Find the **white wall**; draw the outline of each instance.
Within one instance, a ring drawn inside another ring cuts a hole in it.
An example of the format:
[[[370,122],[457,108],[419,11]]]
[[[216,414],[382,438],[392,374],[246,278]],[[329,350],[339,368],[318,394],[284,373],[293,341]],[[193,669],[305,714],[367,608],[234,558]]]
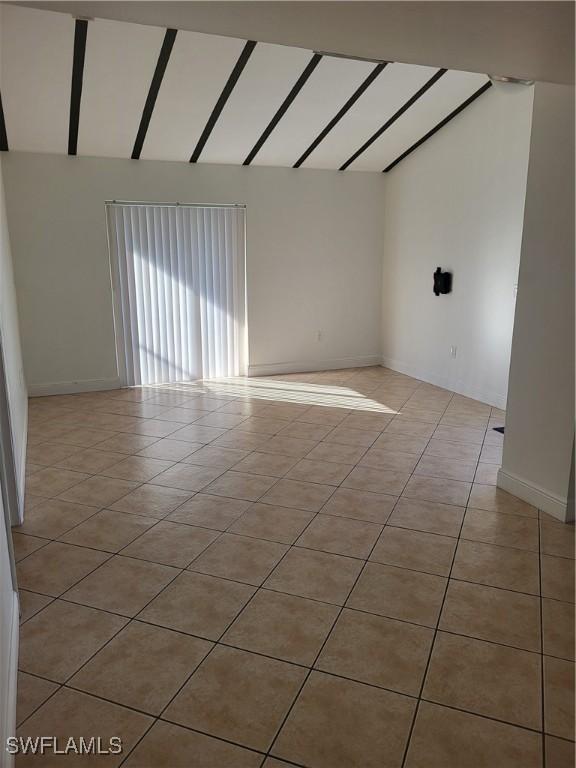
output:
[[[563,520],[574,516],[573,504],[568,503],[571,466],[573,460],[574,426],[574,93],[571,87],[537,83],[535,90],[534,109],[518,293],[511,360],[509,401],[502,467],[499,474],[498,485]]]
[[[514,287],[517,282],[528,157],[533,89],[520,86],[494,86],[386,176],[385,235],[383,274],[382,349],[384,365],[503,408],[505,404],[515,300]],[[432,274],[438,265],[453,273],[453,293],[436,298],[432,291]],[[456,359],[450,357],[450,346],[457,346]]]
[[[240,167],[86,158],[10,152],[5,158],[4,166],[10,233],[14,252],[26,375],[31,392],[115,385],[117,376],[104,207],[106,199],[216,203],[247,204],[247,273],[250,372],[356,365],[379,362],[379,334],[383,198],[384,178],[378,174]]]

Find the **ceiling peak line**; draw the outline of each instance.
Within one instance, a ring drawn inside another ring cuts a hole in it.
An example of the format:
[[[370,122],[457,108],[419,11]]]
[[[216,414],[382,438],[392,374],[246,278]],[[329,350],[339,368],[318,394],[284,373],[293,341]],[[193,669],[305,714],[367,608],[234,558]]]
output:
[[[447,69],[441,68],[417,91],[390,117],[386,123],[382,126],[337,170],[344,171],[389,128],[420,98],[447,72]]]
[[[78,136],[83,80],[88,24],[88,20],[84,19],[76,19],[75,24],[71,89],[69,122],[68,155],[77,155]]]
[[[177,30],[172,28],[167,28],[165,34],[164,39],[159,54],[156,66],[149,89],[131,156],[132,159],[139,159],[141,154],[147,132],[162,82],[171,54],[177,34]]]
[[[388,61],[377,64],[348,100],[305,151],[298,159],[292,168],[299,168],[302,164],[326,137],[357,101],[389,63]]]
[[[0,151],[9,151],[9,148],[5,121],[1,93],[0,94]]]
[[[278,109],[249,154],[243,162],[243,166],[248,166],[259,152],[263,145],[280,121],[319,63],[322,58],[322,54],[314,53],[303,71],[293,87]]]
[[[384,173],[387,173],[414,151],[449,122],[472,103],[493,85],[489,79],[469,97],[451,112],[441,121],[416,142],[406,150],[383,170]]]
[[[252,40],[248,40],[245,45],[219,97],[193,152],[189,162],[193,163],[197,162],[208,139],[218,119],[253,51],[257,43]]]

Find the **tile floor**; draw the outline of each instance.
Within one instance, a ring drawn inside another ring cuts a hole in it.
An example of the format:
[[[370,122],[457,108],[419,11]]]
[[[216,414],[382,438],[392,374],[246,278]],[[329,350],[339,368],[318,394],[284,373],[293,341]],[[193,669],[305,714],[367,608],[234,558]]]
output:
[[[20,735],[121,736],[123,754],[95,759],[98,764],[136,768],[279,768],[286,765],[324,768],[566,768],[573,765],[574,593],[574,530],[494,487],[503,438],[491,428],[505,423],[502,411],[380,367],[302,375],[204,382],[35,399],[31,400],[26,523],[14,532],[22,610],[18,719]],[[64,758],[21,757],[18,766],[82,765],[95,760],[68,755]]]

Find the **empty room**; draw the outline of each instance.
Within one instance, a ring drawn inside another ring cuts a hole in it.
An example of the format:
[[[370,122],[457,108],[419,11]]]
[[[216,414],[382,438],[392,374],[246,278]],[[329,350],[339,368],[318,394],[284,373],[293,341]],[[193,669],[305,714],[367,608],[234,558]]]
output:
[[[259,2],[0,1],[0,514],[0,767],[263,768],[574,768],[574,4],[570,2]]]

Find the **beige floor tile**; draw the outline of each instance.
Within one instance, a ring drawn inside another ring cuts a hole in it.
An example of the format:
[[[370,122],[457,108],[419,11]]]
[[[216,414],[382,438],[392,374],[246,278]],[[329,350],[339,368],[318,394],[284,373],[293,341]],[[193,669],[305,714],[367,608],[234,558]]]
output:
[[[343,482],[343,487],[378,493],[384,493],[397,496],[401,494],[410,477],[409,473],[378,469],[365,466],[356,466]]]
[[[370,522],[382,524],[386,523],[397,500],[395,496],[345,488],[338,488],[322,508],[322,513]]]
[[[287,473],[287,477],[291,479],[324,484],[338,485],[343,481],[353,468],[353,465],[306,459],[302,459]]]
[[[282,430],[289,425],[288,420],[269,417],[252,416],[244,420],[240,428],[244,431],[249,432],[254,432],[259,434],[272,435],[278,434]]]
[[[177,632],[133,620],[86,664],[69,682],[69,686],[114,702],[138,709],[150,714],[159,715],[212,647],[212,643]]]
[[[256,433],[246,432],[239,429],[235,429],[226,431],[223,435],[212,442],[212,447],[225,447],[250,451],[261,450],[261,446],[265,445],[270,441],[270,436]]]
[[[575,531],[574,524],[556,523],[542,520],[540,524],[541,552],[544,554],[574,559],[575,555]]]
[[[339,605],[344,603],[362,567],[362,562],[356,559],[292,547],[264,584],[266,588]]]
[[[575,573],[574,560],[546,555],[541,555],[541,561],[542,583],[542,596],[573,603],[575,602],[574,589],[574,581]]]
[[[470,507],[483,510],[508,514],[512,514],[532,518],[537,518],[538,514],[537,509],[531,505],[504,491],[491,485],[480,485],[475,483],[472,487],[469,502]]]
[[[151,623],[217,641],[255,592],[255,588],[231,581],[193,572],[183,572],[139,614],[138,618]]]
[[[236,471],[227,471],[204,489],[205,493],[218,495],[231,498],[240,499],[248,501],[257,501],[277,482],[277,478],[263,475],[250,474]]]
[[[393,565],[438,575],[449,576],[457,541],[453,538],[396,527],[386,526],[370,556],[370,560],[389,565]]]
[[[144,435],[121,433],[110,437],[108,439],[98,443],[98,450],[105,451],[109,451],[121,453],[129,455],[135,454],[144,449],[156,443],[158,438]]]
[[[346,417],[341,423],[342,428],[349,428],[363,430],[383,431],[394,417],[395,413],[386,414],[376,413],[372,411],[363,412],[359,411],[355,411]]]
[[[544,668],[544,731],[555,736],[573,740],[575,736],[574,725],[575,720],[574,699],[575,675],[573,662],[555,658],[543,656]]]
[[[74,455],[79,451],[73,446],[56,443],[46,442],[36,445],[29,445],[27,452],[27,461],[44,466],[52,466],[57,464],[67,457]]]
[[[191,570],[219,577],[226,578],[256,586],[260,586],[286,552],[289,547],[279,543],[225,533],[189,565]]]
[[[324,438],[324,441],[331,443],[337,443],[351,446],[370,447],[381,434],[380,430],[362,430],[347,428],[339,425]]]
[[[166,711],[165,717],[182,725],[256,749],[265,750],[269,748],[275,735],[305,679],[306,671],[302,668],[272,659],[219,645],[203,662]]]
[[[545,744],[546,764],[547,768],[572,768],[575,764],[575,746],[574,742],[561,739],[547,735],[545,737]]]
[[[249,455],[249,452],[244,450],[206,445],[190,454],[183,462],[188,464],[216,468],[222,468],[223,471],[231,468],[238,464],[243,459]]]
[[[192,492],[202,490],[223,473],[224,469],[220,467],[219,468],[199,466],[195,466],[183,463],[178,463],[167,469],[153,478],[153,484],[175,488]]]
[[[470,482],[474,479],[476,465],[476,461],[461,461],[453,459],[428,455],[424,455],[420,460],[415,470],[415,474],[425,476]]]
[[[58,442],[84,448],[94,447],[102,442],[114,437],[116,431],[103,429],[96,429],[81,427],[68,429],[57,437]]]
[[[314,514],[309,512],[261,503],[255,503],[236,520],[229,528],[228,532],[292,545],[304,529],[313,518]]]
[[[428,443],[428,438],[409,436],[411,435],[392,433],[385,430],[374,443],[374,447],[380,448],[388,451],[412,454],[419,457],[424,451]]]
[[[315,440],[323,440],[332,430],[331,426],[307,423],[302,421],[293,421],[283,428],[279,434],[282,436]]]
[[[473,444],[460,442],[455,442],[433,438],[428,444],[424,452],[424,456],[442,458],[458,461],[471,462],[477,462],[481,451],[481,446]]]
[[[361,446],[350,446],[337,443],[332,443],[320,442],[314,447],[306,457],[309,460],[341,463],[348,464],[354,464],[360,460],[367,450]]]
[[[119,499],[126,495],[137,487],[138,483],[131,481],[100,476],[92,476],[62,493],[59,498],[71,502],[99,507],[105,507],[109,506]]]
[[[465,764],[477,768],[540,768],[542,756],[541,736],[524,729],[422,701],[419,706],[405,764],[407,768],[446,768]]]
[[[458,547],[452,572],[452,578],[533,594],[539,594],[539,570],[538,555],[535,553],[477,542],[460,540]]]
[[[461,538],[487,543],[516,548],[537,552],[539,539],[538,532],[538,521],[528,518],[468,508],[461,533]]]
[[[416,703],[407,697],[380,689],[318,672],[313,672],[307,681],[272,750],[273,754],[303,765],[311,765],[315,768],[350,768],[353,764],[365,768],[396,768],[400,766]]]
[[[138,455],[146,457],[177,462],[182,461],[187,457],[197,450],[204,446],[200,443],[192,443],[184,441],[174,440],[170,438],[164,438],[139,451]]]
[[[74,737],[78,743],[81,736],[87,743],[97,730],[103,746],[107,745],[111,737],[119,737],[122,742],[122,753],[118,755],[110,755],[105,758],[107,767],[114,768],[120,765],[125,756],[141,738],[153,722],[152,718],[138,712],[62,687],[26,721],[18,730],[18,736],[27,737],[36,737],[48,734],[57,737],[60,746],[65,745],[70,737]],[[83,755],[72,753],[64,755],[45,755],[42,759],[42,768],[59,768],[64,765],[73,768],[85,766],[87,760],[94,760]],[[38,764],[37,755],[29,754],[19,759],[19,764],[25,768],[35,768]]]
[[[369,449],[360,460],[359,465],[362,467],[392,471],[403,473],[412,473],[418,461],[418,457],[413,454],[397,452],[384,449],[376,446]]]
[[[487,463],[479,463],[475,472],[474,481],[477,484],[491,485],[496,486],[497,480],[499,465]]]
[[[123,555],[181,568],[186,567],[218,537],[218,532],[203,528],[164,521],[161,521],[121,551]]]
[[[353,608],[430,627],[435,627],[438,619],[446,587],[446,578],[390,566],[369,562],[362,573],[347,602],[347,607]]]
[[[169,521],[178,522],[206,527],[216,530],[225,530],[253,504],[247,501],[199,493],[179,507],[166,518]]]
[[[295,663],[310,666],[314,661],[338,614],[339,609],[335,606],[294,596],[260,589],[225,634],[222,641],[236,647]]]
[[[482,448],[480,456],[480,461],[482,462],[494,464],[500,466],[502,462],[502,458],[503,450],[501,446],[487,445],[485,444]]]
[[[61,468],[78,471],[90,474],[96,474],[121,462],[126,455],[116,452],[103,451],[95,449],[87,449],[81,450],[75,449],[74,453],[56,462],[55,465]]]
[[[162,565],[114,555],[112,558],[66,593],[65,599],[75,602],[126,616],[134,616],[168,584],[179,573],[176,569]]]
[[[335,426],[342,422],[351,412],[350,410],[343,408],[318,405],[312,405],[305,413],[298,416],[298,420],[310,423],[323,424],[330,426]]]
[[[52,542],[33,553],[17,564],[17,574],[19,587],[46,595],[57,597],[100,565],[110,556],[106,553],[57,542]]]
[[[417,437],[429,439],[432,435],[435,429],[435,424],[410,419],[403,416],[396,416],[385,429],[386,433],[397,434],[403,434],[413,437]]]
[[[151,484],[143,484],[137,488],[110,505],[111,509],[122,512],[141,515],[157,519],[162,519],[192,497],[193,493],[185,490]]]
[[[367,558],[382,530],[382,526],[373,523],[324,514],[316,516],[296,542],[297,546],[353,557]]]
[[[165,722],[158,720],[134,750],[123,765],[127,768],[191,768],[191,755],[199,768],[259,768],[262,758],[260,754],[196,732]]]
[[[102,510],[87,520],[60,537],[61,541],[71,544],[111,552],[117,552],[157,523],[156,519],[133,514],[127,514],[110,510]]]
[[[436,637],[423,692],[423,698],[436,702],[537,730],[541,727],[541,662],[538,654],[474,639],[439,632]]]
[[[292,508],[300,509],[312,512],[318,512],[335,490],[333,486],[292,480],[283,479],[279,481],[260,499],[265,503]]]
[[[483,429],[455,426],[449,426],[443,425],[437,427],[434,433],[434,438],[447,441],[458,442],[480,445],[484,442],[485,430]]]
[[[89,475],[85,473],[53,467],[46,467],[26,479],[26,489],[29,493],[47,498],[54,497],[70,488],[87,479]]]
[[[245,416],[237,414],[232,414],[216,412],[209,412],[209,413],[198,418],[194,422],[196,425],[214,427],[225,429],[230,429],[238,426],[246,420]]]
[[[19,658],[19,667],[23,671],[59,682],[64,682],[83,664],[121,629],[126,622],[124,618],[83,606],[77,605],[57,599],[21,627]]]
[[[207,444],[220,437],[226,433],[226,429],[206,426],[200,426],[193,424],[183,427],[178,423],[177,429],[169,432],[171,439],[191,442],[196,443]],[[171,422],[164,422],[169,424]]]
[[[249,455],[236,465],[236,471],[268,476],[275,477],[282,477],[297,463],[297,459],[279,454],[260,453],[254,452]]]
[[[389,525],[443,535],[458,537],[465,511],[464,507],[420,500],[410,499],[402,497],[398,501],[388,521]]]
[[[58,689],[59,684],[18,671],[17,688],[16,725],[19,725],[28,717]]]
[[[442,629],[452,632],[540,653],[540,606],[538,597],[480,585],[450,580],[439,626]]]
[[[279,434],[266,440],[258,446],[257,450],[264,453],[279,454],[299,459],[304,457],[316,446],[318,441],[310,439],[296,438],[285,436]]]
[[[470,483],[452,480],[413,475],[407,483],[403,493],[404,497],[461,506],[467,505],[471,484]]]
[[[40,611],[53,600],[53,598],[25,590],[20,587],[18,594],[19,598],[20,618],[20,624],[22,624]]]
[[[315,667],[323,671],[415,696],[419,693],[432,643],[433,633],[431,629],[362,612],[344,609],[323,648]]]
[[[542,598],[543,647],[543,652],[548,655],[555,656],[574,661],[575,655],[575,610],[573,604],[550,599]]]
[[[49,540],[22,533],[18,533],[16,529],[12,529],[12,538],[15,561],[18,562],[39,549],[47,545]]]
[[[24,533],[49,538],[56,538],[93,515],[98,511],[98,507],[76,504],[57,499],[50,499],[41,502],[32,509],[26,512],[24,523],[16,529]]]
[[[176,435],[176,432],[191,429],[187,426],[182,428],[182,423],[157,419],[138,419],[137,423],[130,427],[125,429],[124,432],[159,438],[164,438],[170,435]],[[194,441],[194,437],[183,437],[179,436],[174,439],[180,439]],[[197,427],[198,430],[203,429],[211,429],[207,427]],[[197,442],[204,442],[202,439]]]
[[[175,462],[139,456],[130,456],[123,458],[123,460],[109,467],[101,472],[105,476],[140,482],[149,482],[156,476],[170,468]]]

